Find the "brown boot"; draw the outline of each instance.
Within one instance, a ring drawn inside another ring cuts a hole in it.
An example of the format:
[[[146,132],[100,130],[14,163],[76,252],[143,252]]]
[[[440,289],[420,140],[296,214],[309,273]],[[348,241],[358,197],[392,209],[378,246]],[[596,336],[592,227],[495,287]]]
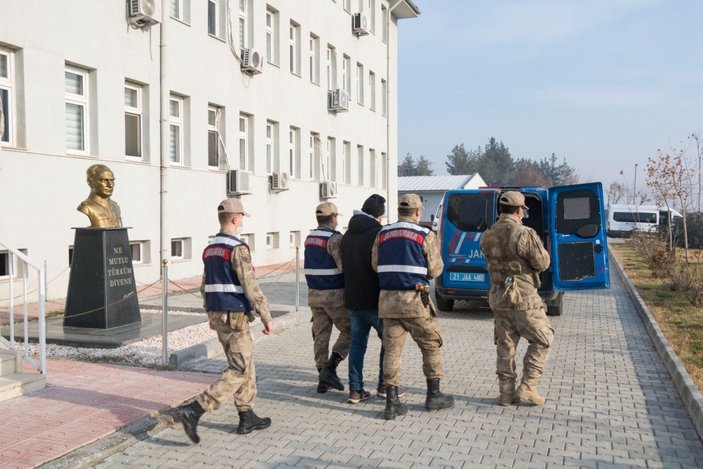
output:
[[[544,404],[545,398],[539,394],[538,394],[536,385],[530,384],[523,381],[519,386],[515,393],[515,398],[519,401],[525,400],[530,402],[534,405],[539,406]]]
[[[507,406],[519,403],[519,400],[515,394],[515,383],[513,379],[501,379],[499,382],[500,393],[496,401],[497,405],[502,406]]]

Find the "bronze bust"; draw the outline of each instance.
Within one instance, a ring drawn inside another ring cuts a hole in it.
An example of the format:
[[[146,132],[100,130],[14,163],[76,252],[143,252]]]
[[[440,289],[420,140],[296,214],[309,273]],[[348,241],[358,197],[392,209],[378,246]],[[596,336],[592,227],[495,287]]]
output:
[[[87,182],[91,189],[90,195],[76,209],[89,217],[91,223],[91,227],[98,228],[122,227],[122,222],[120,209],[118,204],[110,199],[114,189],[115,180],[113,172],[106,166],[102,164],[93,164],[86,170]]]

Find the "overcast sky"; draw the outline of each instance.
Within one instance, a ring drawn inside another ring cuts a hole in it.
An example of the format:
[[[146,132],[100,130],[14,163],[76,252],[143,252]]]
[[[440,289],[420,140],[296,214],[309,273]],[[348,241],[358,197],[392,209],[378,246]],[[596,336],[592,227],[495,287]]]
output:
[[[399,21],[399,161],[408,153],[429,158],[436,174],[446,174],[446,156],[456,144],[463,143],[468,150],[485,145],[491,136],[505,143],[514,158],[540,159],[555,154],[575,167],[582,180],[599,180],[607,187],[615,179],[633,185],[635,164],[639,164],[637,188],[643,184],[647,159],[659,149],[683,148],[691,159],[695,159],[695,146],[687,136],[692,132],[703,133],[703,0],[415,0],[421,11],[419,18]]]

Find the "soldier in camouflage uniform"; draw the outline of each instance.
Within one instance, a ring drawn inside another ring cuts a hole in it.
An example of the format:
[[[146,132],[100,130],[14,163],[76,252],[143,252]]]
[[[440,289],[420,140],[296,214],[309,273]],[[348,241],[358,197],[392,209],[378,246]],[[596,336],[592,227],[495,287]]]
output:
[[[308,286],[308,301],[312,314],[312,333],[314,344],[314,356],[319,378],[316,392],[325,393],[330,387],[343,391],[344,387],[336,371],[338,366],[348,355],[351,337],[351,327],[344,303],[344,280],[342,268],[341,247],[342,234],[336,230],[339,213],[335,204],[327,201],[316,206],[317,228],[309,233],[305,241],[304,265],[306,279]],[[329,346],[333,325],[341,332],[329,355]]]
[[[386,390],[386,405],[383,418],[390,420],[407,412],[406,406],[398,398],[401,369],[401,356],[407,331],[419,347],[423,357],[423,372],[427,381],[427,394],[425,406],[429,411],[452,407],[454,403],[453,397],[440,393],[440,379],[444,376],[440,353],[442,341],[437,322],[436,310],[429,296],[429,280],[440,275],[444,269],[437,238],[433,232],[418,224],[422,208],[421,198],[415,194],[407,194],[400,197],[398,208],[399,222],[385,226],[376,237],[372,249],[371,267],[379,274],[380,293],[379,298],[379,317],[383,319],[384,379]]]
[[[480,247],[486,259],[491,282],[489,302],[495,317],[494,337],[497,350],[497,371],[500,392],[497,405],[505,406],[526,400],[535,405],[542,405],[545,398],[538,394],[537,389],[548,355],[554,332],[547,318],[543,302],[538,293],[540,283],[539,274],[550,265],[550,257],[538,235],[534,230],[522,224],[523,209],[527,209],[524,197],[520,192],[510,191],[502,194],[499,200],[501,214],[498,221],[484,233],[480,241]],[[515,357],[516,348],[521,337],[527,339],[529,343],[524,359],[521,383],[515,391],[516,372]]]
[[[229,366],[218,380],[213,383],[191,403],[178,408],[176,414],[189,438],[195,443],[200,441],[197,431],[198,420],[205,412],[218,409],[226,399],[232,396],[240,418],[237,433],[244,434],[270,427],[271,419],[258,417],[251,408],[257,391],[255,367],[253,359],[253,346],[249,325],[254,319],[253,310],[259,315],[264,325],[263,334],[272,335],[274,327],[267,300],[260,288],[255,277],[248,246],[235,236],[242,226],[243,217],[248,214],[244,211],[241,201],[237,199],[226,199],[217,207],[221,230],[203,252],[204,272],[201,287],[210,328],[216,331],[228,361]]]

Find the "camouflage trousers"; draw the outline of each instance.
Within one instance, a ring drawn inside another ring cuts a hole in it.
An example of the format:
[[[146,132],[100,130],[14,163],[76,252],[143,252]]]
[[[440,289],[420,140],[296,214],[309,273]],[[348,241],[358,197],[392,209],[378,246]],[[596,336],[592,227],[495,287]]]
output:
[[[229,366],[218,380],[214,382],[196,398],[198,402],[205,411],[212,411],[217,409],[230,397],[234,396],[234,404],[238,412],[252,410],[252,404],[257,392],[255,367],[253,359],[253,347],[247,314],[241,313],[208,312],[210,327],[217,332],[219,340],[223,347]]]
[[[508,380],[514,382],[517,376],[515,361],[516,348],[521,337],[526,339],[529,343],[523,361],[523,370],[522,381],[528,384],[537,386],[542,375],[553,339],[554,331],[550,324],[543,308],[528,310],[506,311],[494,311],[495,322],[494,339],[497,349],[497,375],[501,381]]]
[[[328,361],[330,353],[329,348],[333,326],[339,330],[339,335],[332,348],[332,352],[336,353],[345,359],[348,354],[351,338],[351,328],[348,316],[343,301],[343,290],[326,291],[322,290],[308,290],[308,303],[312,312],[312,319],[311,317],[314,357],[317,369],[322,369]]]
[[[397,318],[383,318],[383,344],[385,351],[383,366],[384,376],[383,380],[386,385],[399,386],[401,378],[401,357],[407,332],[421,349],[423,364],[423,372],[426,379],[443,378],[443,368],[440,355],[440,349],[443,343],[435,316],[429,317]]]

